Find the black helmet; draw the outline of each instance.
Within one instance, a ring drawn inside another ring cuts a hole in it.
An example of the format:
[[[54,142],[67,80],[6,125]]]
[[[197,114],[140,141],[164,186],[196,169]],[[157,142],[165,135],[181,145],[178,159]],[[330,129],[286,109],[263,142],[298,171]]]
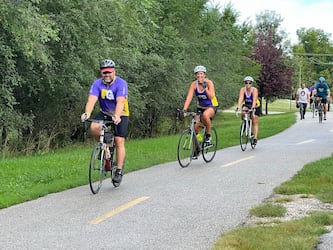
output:
[[[113,61],[110,59],[106,59],[100,62],[100,69],[107,68],[115,68],[116,66],[114,62],[115,61]]]

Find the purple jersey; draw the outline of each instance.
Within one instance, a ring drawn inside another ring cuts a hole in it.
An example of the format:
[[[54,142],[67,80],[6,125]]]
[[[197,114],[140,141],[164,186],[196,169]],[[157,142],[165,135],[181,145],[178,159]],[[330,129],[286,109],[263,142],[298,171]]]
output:
[[[114,113],[115,111],[116,105],[116,101],[117,97],[124,97],[126,98],[125,107],[122,115],[127,116],[129,116],[128,103],[127,99],[128,95],[128,87],[126,81],[121,78],[117,76],[116,77],[112,84],[106,84],[104,83],[102,78],[100,78],[94,81],[90,89],[89,94],[90,95],[97,96],[98,98],[99,103],[100,107],[103,111],[108,112]]]
[[[212,99],[212,100],[208,98],[205,88],[204,90],[200,92],[198,88],[198,81],[196,81],[196,85],[195,94],[197,97],[197,107],[200,108],[214,107],[218,107],[217,97],[216,99],[215,95]]]

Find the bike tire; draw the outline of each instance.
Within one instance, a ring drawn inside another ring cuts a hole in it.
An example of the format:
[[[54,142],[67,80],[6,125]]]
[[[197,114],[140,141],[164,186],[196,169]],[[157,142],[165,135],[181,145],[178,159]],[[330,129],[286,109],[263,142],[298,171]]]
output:
[[[102,148],[102,144],[98,143],[93,147],[93,150],[91,156],[89,168],[89,183],[91,191],[93,194],[97,194],[99,191],[102,185],[102,183],[106,175],[105,163],[104,154],[105,153],[103,149]]]
[[[319,123],[322,123],[323,117],[323,108],[322,104],[319,104],[318,107],[318,113]]]
[[[254,144],[254,137],[253,128],[252,124],[249,123],[252,121],[247,121],[249,122],[248,126],[249,132],[247,133],[250,133],[250,140],[249,138],[251,147],[253,150],[256,146],[256,144]]]
[[[241,124],[240,131],[240,146],[242,151],[245,151],[246,149],[246,148],[248,141],[248,137],[246,131],[246,121],[243,120]]]
[[[180,166],[184,168],[189,166],[192,160],[192,158],[194,154],[194,142],[195,138],[193,138],[193,132],[192,134],[191,130],[188,129],[184,131],[183,131],[180,137],[178,142],[177,153],[178,161],[180,165]]]
[[[323,113],[321,109],[319,112],[318,110],[319,123],[322,123],[323,117]]]
[[[217,133],[215,127],[211,127],[210,136],[211,134],[211,143],[203,142],[202,148],[202,155],[205,162],[211,162],[214,158],[215,157],[218,144],[218,138]]]

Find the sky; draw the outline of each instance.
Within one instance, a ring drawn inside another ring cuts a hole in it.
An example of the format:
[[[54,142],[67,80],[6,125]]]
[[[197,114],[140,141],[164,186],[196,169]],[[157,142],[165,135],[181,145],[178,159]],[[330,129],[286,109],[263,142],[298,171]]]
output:
[[[294,44],[298,42],[298,38],[296,32],[299,29],[303,27],[307,29],[311,28],[320,29],[327,33],[331,33],[330,40],[333,41],[333,0],[212,0],[209,2],[219,6],[222,10],[230,2],[232,6],[239,14],[238,22],[241,23],[246,20],[251,20],[253,25],[255,22],[255,17],[265,10],[274,11],[279,15],[280,15],[283,20],[280,26],[288,35],[288,39]]]

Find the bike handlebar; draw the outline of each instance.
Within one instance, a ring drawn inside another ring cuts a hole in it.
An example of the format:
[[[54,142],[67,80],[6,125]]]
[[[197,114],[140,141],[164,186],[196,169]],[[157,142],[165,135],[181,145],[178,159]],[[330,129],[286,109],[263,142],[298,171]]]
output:
[[[177,109],[177,111],[180,115],[184,115],[184,117],[191,116],[192,116],[192,117],[196,115],[201,115],[196,112],[191,111],[190,113],[190,111],[186,111],[179,109]]]
[[[98,123],[102,124],[107,125],[115,124],[114,121],[110,120],[106,120],[92,119],[90,118],[84,121],[85,122],[91,122]]]

